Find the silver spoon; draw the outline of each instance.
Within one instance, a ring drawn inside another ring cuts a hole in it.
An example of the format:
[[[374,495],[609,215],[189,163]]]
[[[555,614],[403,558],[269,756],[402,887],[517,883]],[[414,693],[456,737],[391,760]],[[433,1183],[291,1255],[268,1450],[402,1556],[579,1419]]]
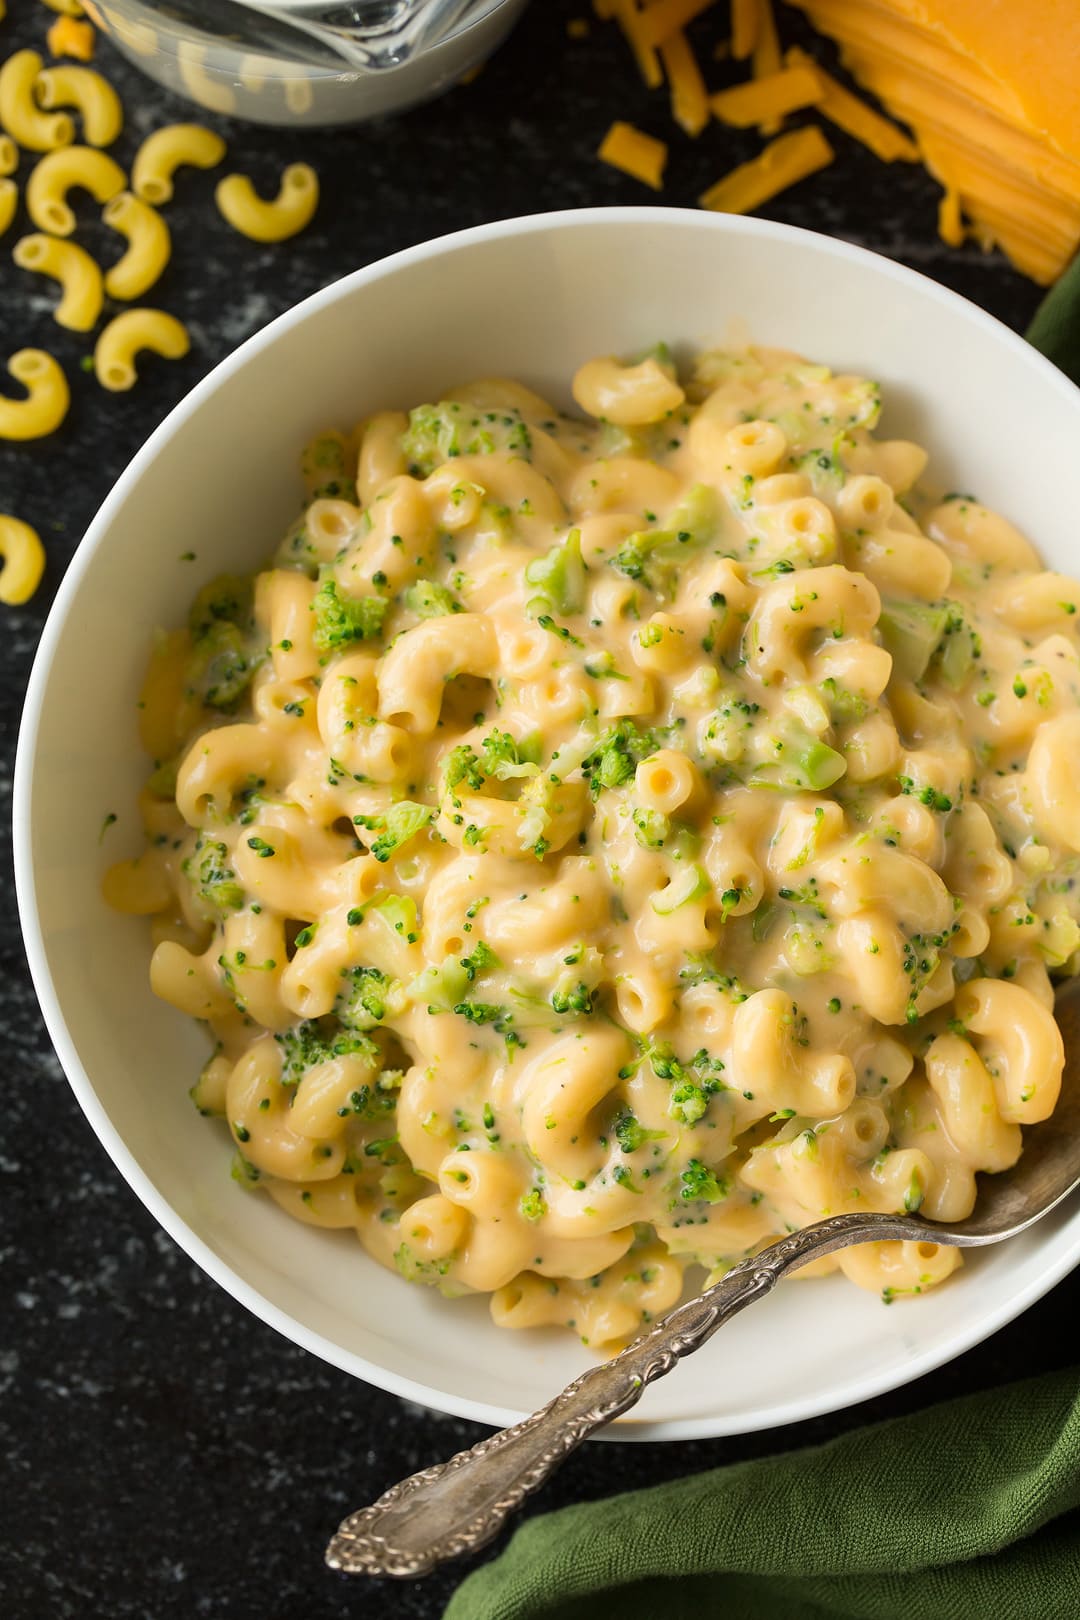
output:
[[[390,1488],[372,1505],[346,1517],[329,1544],[325,1558],[330,1567],[351,1574],[406,1577],[424,1576],[445,1560],[478,1550],[494,1537],[507,1519],[588,1436],[634,1406],[649,1383],[669,1372],[682,1357],[701,1347],[725,1321],[770,1291],[784,1275],[836,1250],[866,1241],[900,1239],[974,1247],[1000,1242],[1024,1231],[1058,1205],[1080,1184],[1080,980],[1072,980],[1058,995],[1055,1012],[1068,1052],[1060,1102],[1052,1118],[1026,1130],[1022,1155],[1014,1169],[983,1181],[976,1214],[954,1225],[932,1225],[911,1216],[845,1213],[801,1229],[732,1268],[719,1282],[674,1309],[611,1361],[590,1368],[539,1411],[444,1462],[420,1471]]]

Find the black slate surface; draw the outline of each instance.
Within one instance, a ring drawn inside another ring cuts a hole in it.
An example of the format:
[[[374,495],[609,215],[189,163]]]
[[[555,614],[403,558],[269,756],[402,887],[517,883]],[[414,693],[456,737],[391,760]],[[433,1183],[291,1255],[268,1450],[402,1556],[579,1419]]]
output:
[[[62,433],[35,445],[0,447],[0,506],[37,524],[49,549],[47,580],[29,607],[0,610],[0,786],[3,832],[0,909],[0,1017],[5,1077],[0,1132],[0,1451],[5,1467],[0,1560],[0,1611],[11,1620],[155,1620],[206,1615],[226,1620],[440,1615],[461,1569],[409,1586],[348,1582],[323,1570],[321,1549],[340,1516],[402,1475],[481,1437],[479,1427],[428,1413],[329,1369],[258,1323],[194,1268],[154,1224],[112,1167],[77,1109],[44,1033],[21,951],[10,864],[10,772],[24,684],[48,604],[90,517],[145,436],[193,384],[244,337],[304,296],[365,262],[442,232],[514,214],[595,204],[653,202],[653,193],[594,161],[594,150],[612,118],[625,117],[673,142],[665,202],[689,205],[713,178],[757,149],[757,136],[713,129],[694,144],[672,129],[663,92],[645,92],[616,31],[592,23],[587,41],[568,39],[566,22],[587,12],[586,0],[535,0],[515,34],[475,83],[399,120],[337,132],[278,132],[211,119],[230,139],[230,164],[270,185],[285,163],[303,157],[320,170],[324,198],[314,226],[293,242],[265,249],[233,237],[210,206],[212,178],[189,172],[180,181],[173,264],[151,297],[190,324],[194,350],[183,363],[150,362],[134,393],[108,397],[78,365],[90,345],[52,323],[48,286],[11,266],[12,230],[0,251],[0,355],[31,343],[49,348],[68,366],[74,405]],[[1080,1291],[1074,1278],[980,1348],[910,1387],[842,1414],[770,1433],[726,1441],[588,1449],[572,1460],[538,1506],[571,1503],[752,1455],[804,1445],[864,1422],[1067,1362]],[[772,217],[858,241],[937,278],[1020,330],[1036,307],[1038,291],[997,256],[945,248],[935,236],[937,189],[920,168],[884,165],[832,130],[840,162],[764,210]],[[121,90],[130,123],[117,152],[123,162],[149,127],[191,114],[102,46],[97,60]],[[0,52],[41,42],[50,13],[28,2],[0,27]],[[705,60],[719,34],[719,13],[694,29]],[[90,248],[105,248],[93,205],[79,208]],[[811,43],[799,16],[784,14],[785,37]],[[717,88],[732,69],[710,64]]]

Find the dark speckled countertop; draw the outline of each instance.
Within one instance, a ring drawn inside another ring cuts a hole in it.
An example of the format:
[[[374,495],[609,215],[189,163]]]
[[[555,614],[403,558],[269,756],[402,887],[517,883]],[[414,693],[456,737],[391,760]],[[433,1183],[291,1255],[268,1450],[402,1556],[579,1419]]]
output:
[[[69,366],[74,404],[63,432],[34,446],[0,448],[0,507],[35,522],[48,545],[46,582],[28,608],[0,609],[2,856],[0,1011],[5,1080],[0,1141],[0,1440],[5,1482],[0,1557],[0,1611],[11,1620],[156,1620],[207,1615],[226,1620],[326,1620],[332,1616],[438,1617],[461,1570],[416,1585],[350,1584],[323,1569],[323,1544],[341,1516],[404,1474],[480,1438],[479,1427],[429,1413],[333,1371],[264,1327],[203,1276],[159,1230],[112,1167],[75,1105],[43,1029],[21,950],[10,867],[10,772],[25,681],[48,604],[93,512],[148,433],[189,388],[241,340],[303,297],[358,266],[439,233],[514,214],[588,205],[651,202],[654,194],[594,160],[595,147],[615,116],[673,140],[665,202],[688,205],[720,173],[757,150],[757,136],[713,129],[695,144],[672,131],[664,93],[645,92],[615,29],[591,23],[587,40],[568,39],[566,22],[587,12],[586,0],[534,0],[516,33],[475,82],[398,120],[339,132],[296,133],[225,124],[233,166],[269,183],[285,163],[303,157],[320,171],[324,198],[314,226],[293,242],[263,249],[234,237],[212,211],[208,178],[186,176],[173,264],[152,297],[190,324],[193,352],[180,364],[152,363],[133,394],[108,397],[77,364],[89,345],[50,322],[51,291],[10,264],[11,233],[0,261],[0,355],[33,342],[50,348]],[[911,1386],[861,1407],[781,1431],[716,1442],[588,1448],[567,1465],[542,1505],[567,1504],[756,1454],[806,1445],[856,1425],[1068,1361],[1080,1291],[1074,1277],[980,1348]],[[948,284],[1020,330],[1036,307],[1038,291],[997,256],[946,248],[935,235],[937,189],[920,168],[884,165],[831,129],[840,162],[770,205],[769,216],[860,242]],[[190,114],[102,46],[97,59],[120,89],[135,133]],[[0,28],[0,51],[41,42],[50,13],[28,0]],[[720,10],[699,26],[704,60],[719,32]],[[810,40],[799,16],[784,15],[787,39]]]

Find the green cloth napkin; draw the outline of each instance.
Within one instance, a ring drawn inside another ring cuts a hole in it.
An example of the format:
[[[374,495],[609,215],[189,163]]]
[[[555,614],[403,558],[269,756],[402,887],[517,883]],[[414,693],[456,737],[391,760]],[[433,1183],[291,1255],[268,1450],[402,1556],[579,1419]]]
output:
[[[1066,271],[1043,300],[1026,334],[1029,341],[1063,370],[1080,386],[1080,255],[1076,256]]]
[[[502,1555],[467,1577],[450,1602],[444,1620],[755,1620],[1080,1620],[1080,1476],[1080,1368],[929,1408],[917,1415],[856,1430],[822,1446],[711,1470],[682,1480],[535,1517],[521,1526]],[[1080,384],[1080,257],[1045,298],[1026,336]]]
[[[525,1523],[500,1558],[472,1574],[455,1593],[444,1620],[790,1620],[1076,1620],[1080,1612],[1080,1517],[1061,1517],[1080,1506],[1080,1372],[1070,1370],[948,1403],[908,1417],[853,1431],[820,1447],[715,1469],[669,1484],[551,1513]]]

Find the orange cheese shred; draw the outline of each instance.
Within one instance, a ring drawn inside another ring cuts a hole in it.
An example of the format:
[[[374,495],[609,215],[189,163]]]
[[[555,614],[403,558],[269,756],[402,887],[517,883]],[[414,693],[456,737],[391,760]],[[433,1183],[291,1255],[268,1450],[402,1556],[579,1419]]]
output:
[[[1042,0],[1026,5],[1017,0],[791,0],[818,29],[837,40],[845,67],[882,102],[886,112],[910,126],[922,161],[951,198],[942,205],[941,226],[951,241],[962,230],[979,242],[999,245],[1019,269],[1043,284],[1055,279],[1080,247],[1080,9],[1079,0]],[[828,97],[821,110],[830,117]]]
[[[785,54],[785,62],[794,67],[802,67],[814,73],[820,81],[822,92],[818,102],[818,110],[840,128],[866,146],[883,162],[898,160],[916,162],[919,158],[918,148],[904,132],[849,91],[798,47],[791,47]]]
[[[720,92],[710,98],[710,109],[721,122],[739,128],[762,126],[768,121],[821,101],[824,93],[823,83],[811,69],[801,66],[791,66],[778,72]]]
[[[659,88],[663,81],[663,74],[659,57],[655,48],[640,36],[639,27],[641,16],[634,0],[610,0],[611,9],[608,14],[616,19],[633,52],[640,72],[647,87],[651,89]]]
[[[732,54],[738,61],[748,59],[752,54],[756,43],[759,26],[759,0],[731,0]]]
[[[601,160],[657,190],[661,189],[663,172],[669,151],[666,143],[648,135],[625,122],[616,121],[612,124],[597,152]]]
[[[672,113],[675,120],[688,135],[695,137],[702,132],[710,118],[709,99],[702,74],[692,49],[684,33],[680,30],[668,37],[660,46],[660,57],[670,85]]]
[[[712,186],[699,199],[701,206],[712,211],[731,213],[747,213],[796,183],[823,168],[834,160],[834,154],[826,138],[818,127],[814,126],[793,131],[773,141],[755,158],[731,171]]]
[[[47,30],[46,39],[49,52],[55,58],[66,57],[85,62],[93,60],[97,35],[92,24],[69,15],[59,15]]]
[[[650,0],[644,10],[639,13],[635,28],[639,41],[643,46],[657,48],[675,32],[684,28],[697,17],[714,6],[718,0]]]
[[[769,77],[781,70],[781,57],[779,41],[771,0],[758,0],[758,26],[752,53],[752,74],[755,79]],[[782,128],[782,118],[774,117],[762,123],[760,128],[762,135],[773,135]]]
[[[950,187],[945,189],[939,204],[938,215],[938,229],[941,239],[949,246],[960,247],[965,239],[965,230],[961,210],[960,196],[956,190]]]

